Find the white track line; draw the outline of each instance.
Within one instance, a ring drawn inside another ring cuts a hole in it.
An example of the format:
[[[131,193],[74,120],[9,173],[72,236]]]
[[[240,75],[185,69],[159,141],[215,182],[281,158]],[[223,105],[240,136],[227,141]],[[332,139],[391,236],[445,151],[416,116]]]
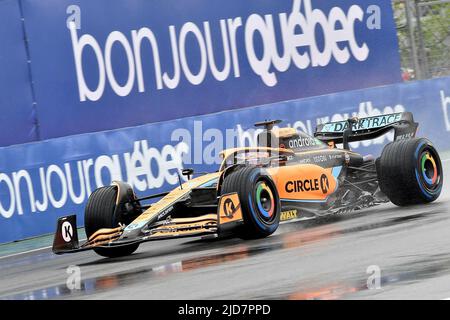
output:
[[[16,253],[4,256],[0,256],[0,260],[3,259],[4,259],[17,256],[40,251],[52,248],[52,246],[45,246],[47,247],[43,247],[26,251]],[[79,241],[81,242],[87,240],[85,239],[80,239]]]
[[[44,247],[35,249],[22,252],[17,253],[4,256],[1,256],[0,259],[4,259],[16,256],[25,254],[39,251],[47,249],[52,248],[52,246],[46,246],[48,247]]]

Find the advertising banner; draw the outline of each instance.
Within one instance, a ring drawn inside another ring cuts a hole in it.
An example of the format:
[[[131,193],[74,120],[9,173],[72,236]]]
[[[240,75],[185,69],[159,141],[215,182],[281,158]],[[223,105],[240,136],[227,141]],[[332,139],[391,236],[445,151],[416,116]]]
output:
[[[36,115],[33,103],[29,72],[25,44],[23,40],[24,36],[19,4],[14,0],[2,0],[0,3],[0,146],[7,146],[12,144],[29,142],[37,140],[36,123]]]
[[[136,0],[22,0],[23,8],[38,110],[41,139],[45,139],[132,126],[282,101],[400,82],[400,68],[396,30],[390,1],[334,0],[323,1],[303,0],[170,0],[158,1]]]
[[[220,162],[219,154],[224,148],[231,147],[255,145],[258,132],[253,124],[258,121],[268,119],[281,119],[287,125],[312,134],[317,124],[332,121],[339,121],[352,116],[364,117],[396,112],[412,111],[416,121],[420,123],[418,136],[429,138],[440,151],[450,150],[450,77],[431,80],[340,93],[255,107],[116,130],[78,135],[0,149],[0,242],[11,241],[54,231],[57,217],[77,213],[79,224],[83,225],[83,210],[89,195],[94,189],[103,185],[109,185],[112,180],[122,180],[130,183],[141,196],[174,188],[179,184],[178,175],[183,168],[193,168],[199,171],[216,171]],[[375,140],[352,143],[351,147],[361,153],[379,155],[383,146],[394,137],[388,134]]]

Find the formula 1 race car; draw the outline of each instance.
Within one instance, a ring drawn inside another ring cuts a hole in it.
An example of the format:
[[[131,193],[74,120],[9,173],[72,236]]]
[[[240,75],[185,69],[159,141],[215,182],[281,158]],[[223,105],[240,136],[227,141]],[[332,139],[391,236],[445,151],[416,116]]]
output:
[[[223,161],[218,171],[192,178],[195,173],[190,168],[182,171],[188,180],[170,192],[152,195],[138,199],[130,185],[123,182],[113,182],[111,186],[99,188],[90,195],[85,211],[85,229],[88,239],[80,246],[76,226],[76,216],[63,217],[58,220],[53,249],[56,254],[70,253],[92,249],[100,255],[108,257],[124,256],[133,253],[142,242],[156,240],[198,236],[216,237],[232,233],[244,239],[264,238],[276,231],[281,221],[296,219],[310,219],[315,217],[352,211],[390,201],[399,206],[430,203],[440,196],[443,180],[442,165],[437,151],[429,140],[415,137],[418,126],[411,113],[405,112],[324,124],[317,127],[314,137],[288,127],[280,128],[275,126],[282,121],[266,121],[255,125],[263,128],[258,137],[258,146],[225,150],[221,154]],[[349,142],[378,138],[392,130],[395,134],[394,141],[385,146],[380,157],[363,156],[350,150]],[[159,200],[149,205],[144,205],[143,200]],[[337,144],[344,146],[338,149]]]

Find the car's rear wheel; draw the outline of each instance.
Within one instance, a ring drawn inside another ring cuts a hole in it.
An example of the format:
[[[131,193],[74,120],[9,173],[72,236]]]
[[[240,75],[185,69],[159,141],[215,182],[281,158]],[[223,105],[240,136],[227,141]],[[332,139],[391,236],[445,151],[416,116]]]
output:
[[[438,153],[430,141],[423,138],[412,138],[414,139],[401,140],[393,142],[385,146],[381,156],[377,161],[377,170],[380,188],[383,193],[388,197],[390,201],[399,206],[428,203],[435,201],[439,196],[442,189],[443,179],[442,164]]]
[[[255,167],[240,168],[226,176],[222,185],[221,190],[221,195],[237,192],[241,205],[244,223],[243,227],[238,231],[238,236],[245,239],[265,238],[275,232],[279,225],[280,217],[280,201],[276,187],[270,176],[266,173],[264,169]]]
[[[96,190],[90,195],[85,210],[85,226],[86,234],[88,238],[101,228],[115,228],[119,226],[119,224],[124,222],[119,212],[116,212],[117,186],[106,186],[108,187],[103,187]],[[107,248],[95,248],[94,251],[98,254],[102,256],[111,258],[125,256],[132,254],[138,248],[139,244],[131,244],[129,245]]]

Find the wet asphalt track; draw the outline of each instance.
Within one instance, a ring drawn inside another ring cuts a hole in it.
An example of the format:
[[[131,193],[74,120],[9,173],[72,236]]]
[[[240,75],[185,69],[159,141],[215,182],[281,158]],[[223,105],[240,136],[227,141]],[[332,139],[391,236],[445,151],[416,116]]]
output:
[[[310,222],[294,222],[285,224],[272,236],[267,239],[255,241],[244,241],[236,239],[213,241],[187,239],[145,243],[131,257],[116,259],[104,259],[91,252],[60,256],[53,255],[49,249],[0,258],[0,299],[267,299],[442,299],[450,297],[450,161],[445,161],[445,182],[443,194],[437,202],[430,205],[402,209],[389,204],[335,218]],[[80,267],[82,279],[80,290],[71,291],[66,287],[67,269],[72,264]],[[381,289],[367,289],[367,268],[374,265],[381,268]]]

